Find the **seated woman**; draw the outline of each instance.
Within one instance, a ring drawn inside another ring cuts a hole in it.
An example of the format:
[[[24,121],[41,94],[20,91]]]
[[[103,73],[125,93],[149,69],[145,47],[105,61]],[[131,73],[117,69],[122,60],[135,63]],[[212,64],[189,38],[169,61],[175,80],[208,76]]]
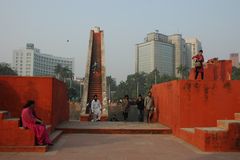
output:
[[[52,145],[52,143],[49,137],[48,133],[46,129],[46,127],[40,119],[36,116],[34,108],[35,104],[36,103],[32,100],[29,100],[24,106],[21,114],[22,124],[24,128],[28,128],[32,130],[34,132],[37,142],[38,145]]]

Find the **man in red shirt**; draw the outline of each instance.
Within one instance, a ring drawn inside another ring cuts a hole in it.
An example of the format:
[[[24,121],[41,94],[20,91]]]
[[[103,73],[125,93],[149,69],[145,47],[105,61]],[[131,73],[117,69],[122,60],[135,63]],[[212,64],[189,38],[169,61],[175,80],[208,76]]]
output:
[[[198,54],[192,57],[193,60],[194,58],[195,62],[195,81],[197,78],[200,71],[201,74],[201,78],[203,81],[204,77],[204,68],[203,66],[204,58],[202,54],[203,54],[203,50],[199,50]]]

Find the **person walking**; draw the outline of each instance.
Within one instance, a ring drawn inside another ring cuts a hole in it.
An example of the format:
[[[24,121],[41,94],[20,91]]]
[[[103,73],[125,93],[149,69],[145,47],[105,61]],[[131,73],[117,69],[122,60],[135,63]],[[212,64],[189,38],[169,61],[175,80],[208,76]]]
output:
[[[193,60],[194,58],[195,62],[195,80],[197,80],[198,74],[201,73],[201,78],[203,81],[204,77],[204,69],[203,65],[204,59],[203,54],[203,50],[199,50],[198,54],[192,57]]]
[[[128,113],[130,109],[129,98],[129,96],[127,95],[125,95],[122,103],[123,110],[123,114],[124,120],[125,122],[128,118]]]
[[[101,104],[97,97],[97,95],[94,95],[94,98],[91,103],[91,111],[93,118],[91,121],[93,122],[100,121],[101,117],[101,113],[102,109]]]
[[[139,122],[143,122],[144,120],[144,100],[142,96],[141,95],[140,93],[136,102],[138,110],[138,118]]]

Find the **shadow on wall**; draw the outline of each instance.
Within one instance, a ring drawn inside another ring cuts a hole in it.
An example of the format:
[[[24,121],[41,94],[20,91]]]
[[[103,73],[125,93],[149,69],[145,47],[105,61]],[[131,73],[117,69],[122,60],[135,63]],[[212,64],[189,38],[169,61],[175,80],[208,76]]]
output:
[[[19,117],[21,112],[22,108],[24,102],[21,102],[21,100],[18,94],[15,89],[11,87],[7,81],[1,80],[0,81],[0,110],[4,110],[9,111],[12,117]]]

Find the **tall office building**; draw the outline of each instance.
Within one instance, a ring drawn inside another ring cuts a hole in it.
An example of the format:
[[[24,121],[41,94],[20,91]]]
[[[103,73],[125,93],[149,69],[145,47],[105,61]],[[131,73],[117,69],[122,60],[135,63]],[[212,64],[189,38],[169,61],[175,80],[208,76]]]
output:
[[[143,43],[140,43],[136,45],[136,52],[135,71],[138,72],[142,72],[149,73],[156,69],[159,71],[160,75],[166,74],[170,75],[174,75],[173,63],[174,59],[174,45],[168,42],[168,37],[165,35],[158,33],[153,32],[148,34]]]
[[[195,55],[199,52],[198,51],[202,49],[202,46],[200,41],[196,38],[185,38],[186,43],[189,45],[191,45],[191,55],[189,55],[190,57],[190,59]],[[191,62],[190,67],[194,67],[194,61],[193,60],[189,61]]]
[[[239,68],[239,54],[237,53],[231,53],[230,56],[230,60],[232,60],[232,66]]]
[[[18,49],[13,51],[12,68],[17,71],[18,75],[21,76],[54,76],[55,74],[55,67],[59,64],[63,67],[69,67],[67,68],[73,72],[74,72],[74,59],[72,58],[68,58],[58,57],[51,55],[41,53],[40,51],[41,50],[34,47],[34,44],[30,43],[26,43],[26,48],[22,49]]]
[[[181,65],[188,67],[190,69],[192,66],[192,61],[191,57],[196,54],[199,49],[201,49],[201,43],[195,37],[195,41],[188,41],[182,38],[182,34],[174,34],[169,36],[161,34],[157,32],[153,32],[148,34],[143,43],[136,44],[136,48],[135,71],[138,72],[143,72],[148,73],[152,72],[155,68],[159,71],[161,75],[166,74],[173,76],[180,77],[180,75],[177,71],[177,67]]]
[[[176,77],[180,77],[180,74],[178,72],[177,67],[181,65],[182,65],[186,66],[187,56],[186,49],[185,40],[183,39],[181,34],[175,34],[168,36],[168,41],[173,44],[174,44],[174,61],[173,65],[174,69],[174,73]]]

